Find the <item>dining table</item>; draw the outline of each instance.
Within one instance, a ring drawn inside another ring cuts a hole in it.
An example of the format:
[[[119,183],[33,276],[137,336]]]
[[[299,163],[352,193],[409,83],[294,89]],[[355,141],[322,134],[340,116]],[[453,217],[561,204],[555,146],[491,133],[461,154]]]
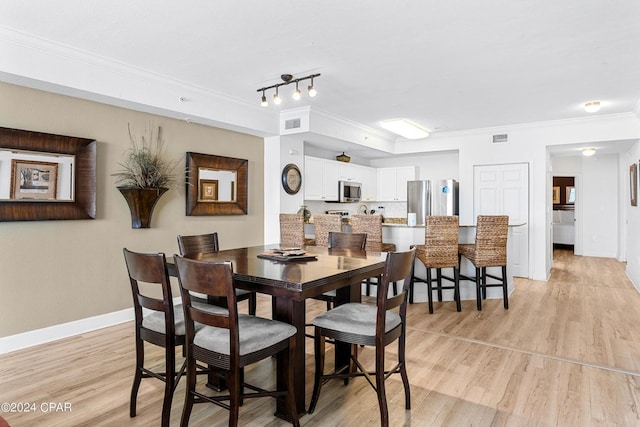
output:
[[[277,244],[223,250],[216,252],[193,254],[190,258],[207,261],[231,261],[233,269],[234,287],[273,296],[273,318],[290,324],[296,327],[294,359],[294,393],[298,413],[303,416],[306,412],[305,395],[306,380],[305,369],[305,322],[306,318],[305,301],[310,298],[332,290],[336,291],[335,305],[361,301],[361,283],[365,279],[382,274],[386,258],[386,253],[369,251],[331,248],[316,246],[304,246],[301,250],[305,255],[291,258],[278,256],[273,250],[283,249]],[[335,368],[349,367],[351,349],[348,344],[337,342],[335,346]],[[277,356],[276,376],[278,387],[285,387],[285,368],[288,362],[286,351]],[[282,398],[278,398],[275,416],[288,419],[286,401]],[[167,257],[167,265],[169,274],[177,277],[177,271],[172,257]]]

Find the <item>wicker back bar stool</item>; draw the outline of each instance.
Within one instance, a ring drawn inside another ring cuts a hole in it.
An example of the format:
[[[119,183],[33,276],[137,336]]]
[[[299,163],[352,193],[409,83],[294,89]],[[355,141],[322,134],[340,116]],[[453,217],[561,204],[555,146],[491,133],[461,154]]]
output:
[[[316,214],[313,219],[315,232],[315,245],[318,246],[328,247],[328,240],[329,232],[342,232],[342,219],[340,215],[326,214]]]
[[[442,289],[453,289],[457,312],[461,312],[461,306],[459,284],[459,261],[458,252],[459,216],[427,216],[425,226],[425,245],[416,245],[416,257],[426,266],[426,278],[419,278],[414,275],[414,282],[423,282],[427,284],[428,292],[428,305],[429,313],[433,313],[433,290],[432,283],[436,281],[436,286],[438,301],[442,302]],[[453,278],[442,275],[442,268],[453,268]],[[409,302],[414,303],[414,283],[412,283],[409,292]],[[443,286],[442,282],[443,278],[454,283],[450,286]],[[432,278],[431,269],[436,268],[436,279]]]
[[[285,214],[281,213],[279,218],[280,228],[280,242],[282,246],[301,248],[305,243],[304,232],[304,216],[301,214]]]
[[[392,243],[383,243],[382,234],[382,216],[378,215],[351,215],[352,233],[366,233],[367,235],[366,250],[370,251],[387,252],[396,252],[396,245]],[[380,277],[373,277],[365,280],[366,288],[366,295],[370,297],[370,289],[372,285],[377,286],[380,280]],[[397,284],[393,282],[393,288],[394,294],[397,294]]]
[[[458,244],[459,260],[463,255],[475,266],[475,278],[460,275],[461,279],[475,281],[476,287],[477,310],[482,310],[482,299],[486,299],[486,287],[503,287],[503,307],[508,310],[508,296],[506,267],[507,261],[507,242],[509,217],[505,215],[490,216],[481,214],[477,219],[476,235],[474,244]],[[501,267],[501,278],[487,273],[487,267]],[[487,277],[500,281],[499,283],[487,283]]]

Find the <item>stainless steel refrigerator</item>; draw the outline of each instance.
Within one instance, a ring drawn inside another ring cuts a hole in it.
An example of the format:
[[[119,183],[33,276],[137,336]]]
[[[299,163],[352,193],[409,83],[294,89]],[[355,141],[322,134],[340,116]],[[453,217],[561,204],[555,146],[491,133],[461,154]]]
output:
[[[416,225],[424,225],[426,216],[431,215],[459,215],[459,207],[458,203],[459,199],[458,192],[459,186],[457,181],[450,179],[433,181],[426,180],[414,181],[408,181],[407,186],[407,213],[416,213]]]

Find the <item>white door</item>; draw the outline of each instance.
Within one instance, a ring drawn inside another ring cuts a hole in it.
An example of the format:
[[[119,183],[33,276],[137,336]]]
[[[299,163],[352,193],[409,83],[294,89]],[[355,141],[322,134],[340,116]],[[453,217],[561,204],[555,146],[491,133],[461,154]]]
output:
[[[510,227],[510,231],[508,243],[508,266],[511,275],[521,277],[529,277],[528,225],[529,197],[529,177],[528,164],[524,163],[516,164],[474,166],[474,219],[478,215],[509,215],[510,224],[525,224],[518,227]]]

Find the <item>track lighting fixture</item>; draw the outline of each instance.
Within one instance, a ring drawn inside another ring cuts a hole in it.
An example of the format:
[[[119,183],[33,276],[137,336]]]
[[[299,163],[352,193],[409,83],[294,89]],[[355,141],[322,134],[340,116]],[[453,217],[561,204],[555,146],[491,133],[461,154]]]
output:
[[[268,104],[265,92],[270,89],[275,89],[275,93],[273,97],[274,104],[279,105],[282,101],[279,95],[279,87],[288,85],[295,82],[296,88],[292,96],[294,100],[301,100],[301,91],[299,88],[299,82],[306,80],[310,80],[310,84],[308,87],[308,95],[314,98],[317,94],[313,81],[314,78],[320,76],[319,72],[318,74],[312,74],[308,76],[300,78],[295,78],[290,74],[282,74],[281,78],[284,82],[258,89],[257,92],[262,92],[261,105],[264,106],[268,106]]]

